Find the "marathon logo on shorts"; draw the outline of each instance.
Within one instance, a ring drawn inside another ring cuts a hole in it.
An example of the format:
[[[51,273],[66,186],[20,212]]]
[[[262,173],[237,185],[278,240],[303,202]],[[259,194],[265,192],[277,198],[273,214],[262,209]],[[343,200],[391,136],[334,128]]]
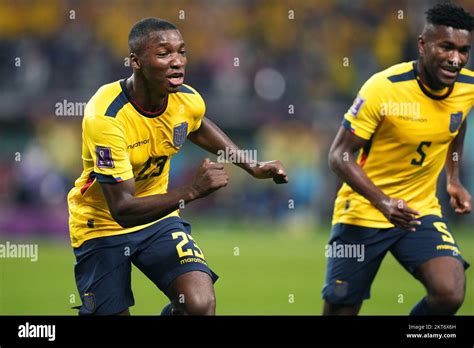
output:
[[[451,133],[452,133],[456,132],[459,128],[462,122],[463,112],[461,111],[456,113],[451,113],[450,118],[450,127],[449,129]]]
[[[185,141],[187,136],[188,125],[187,121],[182,123],[174,127],[173,132],[173,143],[175,147],[179,147],[183,145]]]
[[[96,156],[97,160],[96,163],[97,167],[102,168],[114,168],[114,162],[112,158],[111,148],[109,147],[96,146],[95,149]]]
[[[366,100],[361,96],[359,94],[354,101],[353,104],[349,110],[349,112],[352,116],[357,117],[360,111]]]

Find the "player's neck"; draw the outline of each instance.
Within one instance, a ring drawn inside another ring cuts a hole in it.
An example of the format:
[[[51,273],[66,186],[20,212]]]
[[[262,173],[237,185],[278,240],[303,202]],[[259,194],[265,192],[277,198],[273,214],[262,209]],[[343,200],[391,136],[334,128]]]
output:
[[[137,103],[139,107],[145,111],[151,113],[155,112],[161,109],[166,101],[166,96],[161,92],[157,92],[149,88],[146,84],[144,80],[140,78],[133,74],[131,77],[125,80],[125,85],[127,89],[128,94],[136,105]]]
[[[417,60],[415,63],[416,69],[417,74],[419,78],[419,80],[424,86],[426,88],[432,93],[437,94],[441,94],[445,93],[448,88],[449,87],[443,86],[441,86],[433,82],[426,70],[424,66],[420,61],[421,60]]]

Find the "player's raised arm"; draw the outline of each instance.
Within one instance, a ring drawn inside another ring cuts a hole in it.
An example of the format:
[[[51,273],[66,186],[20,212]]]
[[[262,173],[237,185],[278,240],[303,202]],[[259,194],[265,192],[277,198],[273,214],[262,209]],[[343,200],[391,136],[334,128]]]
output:
[[[447,156],[445,165],[447,176],[447,191],[451,197],[450,204],[457,214],[466,214],[470,213],[472,204],[471,200],[471,196],[461,183],[460,178],[460,166],[462,157],[464,140],[467,126],[467,120],[465,120],[460,128],[458,133],[450,145]]]
[[[108,204],[108,206],[113,218],[123,227],[130,227],[144,224],[155,221],[169,214],[179,208],[182,203],[187,203],[207,195],[227,185],[229,176],[225,173],[223,164],[213,163],[209,159],[205,159],[202,163],[197,172],[192,183],[190,185],[174,189],[165,194],[159,194],[142,197],[135,197],[135,180],[131,179],[118,183],[101,183],[101,187]]]
[[[278,184],[284,183],[288,183],[288,177],[282,164],[279,160],[264,162],[248,161],[242,160],[241,151],[237,145],[213,122],[207,118],[203,118],[201,125],[199,129],[189,134],[188,137],[192,142],[210,152],[217,155],[219,151],[226,151],[227,154],[232,155],[237,159],[234,163],[256,178],[262,179],[271,178]]]
[[[380,210],[389,221],[395,225],[414,231],[416,226],[420,224],[415,218],[419,213],[409,208],[404,200],[389,197],[376,186],[368,177],[364,170],[358,164],[355,158],[354,154],[365,146],[368,141],[352,133],[343,126],[341,126],[330,149],[329,156],[329,166],[339,177],[357,192],[370,201],[376,208]]]

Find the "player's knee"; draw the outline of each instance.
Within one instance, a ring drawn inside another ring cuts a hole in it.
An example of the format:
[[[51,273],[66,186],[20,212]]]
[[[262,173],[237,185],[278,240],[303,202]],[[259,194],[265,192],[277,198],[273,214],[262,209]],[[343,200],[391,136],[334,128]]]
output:
[[[187,315],[215,315],[216,300],[214,294],[210,293],[208,294],[194,294],[187,297],[181,307],[183,312]]]
[[[452,286],[445,286],[441,288],[435,289],[437,290],[430,295],[431,299],[431,303],[435,308],[435,310],[441,314],[452,314],[456,312],[461,306],[464,300],[464,286],[460,285],[456,286],[450,285]]]

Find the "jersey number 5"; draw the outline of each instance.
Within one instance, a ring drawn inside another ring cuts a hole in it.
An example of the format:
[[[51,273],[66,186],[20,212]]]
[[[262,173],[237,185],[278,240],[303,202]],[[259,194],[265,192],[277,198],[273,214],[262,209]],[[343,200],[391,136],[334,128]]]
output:
[[[412,159],[411,162],[412,165],[421,166],[422,166],[423,163],[426,157],[426,153],[423,151],[423,147],[426,146],[426,147],[430,147],[432,142],[424,141],[422,141],[419,145],[417,149],[417,153],[420,155],[420,159]]]
[[[441,236],[443,241],[448,243],[455,244],[455,242],[454,238],[450,232],[448,231],[447,226],[444,222],[434,222],[433,224],[436,229],[443,235]]]

